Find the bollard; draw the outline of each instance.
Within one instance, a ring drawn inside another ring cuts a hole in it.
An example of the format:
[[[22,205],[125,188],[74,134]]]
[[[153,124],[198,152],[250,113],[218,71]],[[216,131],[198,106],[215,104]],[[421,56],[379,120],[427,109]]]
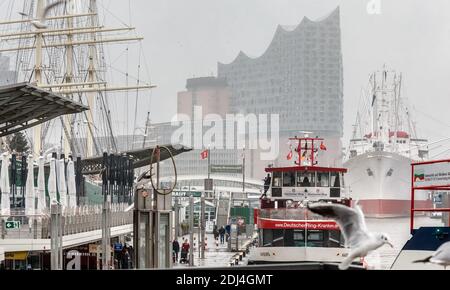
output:
[[[239,261],[242,261],[243,256],[241,255],[243,254],[239,254]]]
[[[242,253],[243,257],[246,257],[246,251],[245,251],[243,252]]]

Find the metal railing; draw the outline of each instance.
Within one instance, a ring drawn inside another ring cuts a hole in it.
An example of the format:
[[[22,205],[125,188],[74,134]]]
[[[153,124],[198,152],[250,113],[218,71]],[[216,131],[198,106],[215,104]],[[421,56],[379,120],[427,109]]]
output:
[[[50,216],[48,212],[39,215],[27,216],[24,214],[24,210],[11,210],[11,216],[0,216],[2,220],[2,233],[0,238],[5,239],[46,239],[50,238]],[[102,206],[97,205],[65,209],[63,210],[62,221],[62,225],[63,235],[70,235],[93,231],[102,229]],[[115,227],[119,226],[128,225],[133,223],[133,211],[124,211],[129,204],[123,203],[111,205],[111,227]],[[19,228],[6,229],[5,223],[10,221],[17,221],[21,224]]]

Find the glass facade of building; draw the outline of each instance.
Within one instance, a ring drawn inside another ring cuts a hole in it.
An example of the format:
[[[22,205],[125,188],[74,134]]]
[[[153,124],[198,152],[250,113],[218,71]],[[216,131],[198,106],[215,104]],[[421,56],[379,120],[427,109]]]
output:
[[[251,58],[241,52],[233,62],[229,64],[218,63],[218,77],[225,78],[232,91],[230,102],[230,109],[232,113],[280,114],[280,130],[287,135],[296,134],[301,130],[312,131],[318,135],[341,138],[343,134],[343,70],[341,46],[340,16],[339,7],[327,17],[319,21],[312,21],[306,18],[292,31],[279,26],[271,43],[265,53],[257,58]]]

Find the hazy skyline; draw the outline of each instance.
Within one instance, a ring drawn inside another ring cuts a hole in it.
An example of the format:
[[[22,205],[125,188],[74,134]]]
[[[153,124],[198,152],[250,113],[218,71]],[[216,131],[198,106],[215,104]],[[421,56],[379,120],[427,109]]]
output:
[[[251,56],[257,57],[264,53],[271,41],[278,25],[297,26],[305,16],[313,21],[322,18],[340,6],[344,73],[344,147],[351,135],[361,91],[367,84],[370,73],[381,68],[385,64],[390,68],[403,73],[403,96],[409,99],[420,136],[435,140],[448,136],[450,117],[445,110],[449,104],[450,88],[448,81],[450,77],[450,16],[450,0],[380,0],[381,14],[371,15],[366,11],[369,0],[175,0],[98,0],[99,10],[106,25],[117,27],[122,22],[136,27],[137,34],[144,36],[142,47],[151,77],[151,82],[159,86],[150,93],[140,93],[137,120],[139,126],[143,126],[150,106],[151,122],[168,122],[176,112],[176,93],[185,89],[186,78],[217,75],[217,62],[229,63],[242,51]],[[117,134],[126,133],[125,127],[127,122],[130,134],[133,126],[135,93],[129,92],[128,114],[124,113],[125,95],[110,95],[112,112]],[[107,55],[116,67],[126,70],[127,63],[130,74],[136,77],[139,49],[130,45],[127,62],[123,53],[125,45],[107,47]],[[113,81],[121,85],[125,80],[124,74],[111,73]],[[147,80],[146,69],[141,58],[141,79]],[[9,1],[3,0],[0,5]]]
[[[344,140],[349,139],[356,116],[356,111],[361,89],[367,85],[369,75],[372,71],[381,69],[384,64],[404,74],[404,95],[416,109],[433,116],[446,123],[440,126],[423,115],[416,115],[418,130],[420,134],[435,139],[449,135],[442,130],[450,127],[450,118],[445,111],[450,91],[447,81],[450,76],[450,19],[447,15],[450,11],[450,2],[445,0],[428,1],[420,0],[381,0],[381,14],[371,15],[367,13],[368,0],[324,0],[300,1],[283,0],[279,1],[251,0],[244,1],[234,0],[168,0],[131,0],[132,23],[145,38],[143,45],[150,68],[152,80],[159,87],[152,92],[152,103],[160,105],[158,109],[152,108],[152,120],[156,122],[169,120],[176,110],[176,92],[184,90],[186,78],[213,75],[217,75],[217,62],[230,63],[241,50],[251,56],[259,56],[267,49],[278,25],[298,25],[304,16],[314,20],[325,16],[340,6],[344,69]],[[104,3],[112,12],[128,11],[128,1],[111,1]],[[119,14],[124,20],[129,17],[125,14]]]

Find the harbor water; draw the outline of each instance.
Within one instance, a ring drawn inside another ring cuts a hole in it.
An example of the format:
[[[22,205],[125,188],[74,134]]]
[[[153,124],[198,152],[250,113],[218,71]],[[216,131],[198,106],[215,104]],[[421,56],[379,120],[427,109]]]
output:
[[[405,244],[410,238],[410,220],[409,216],[404,218],[371,219],[366,219],[366,223],[370,232],[382,232],[389,235],[394,245],[394,249],[386,245],[371,253],[365,260],[369,267],[369,268],[373,269],[388,270],[394,262],[397,256]],[[423,217],[415,217],[415,228],[426,226],[443,226],[441,219],[432,219],[432,218],[423,216]]]

